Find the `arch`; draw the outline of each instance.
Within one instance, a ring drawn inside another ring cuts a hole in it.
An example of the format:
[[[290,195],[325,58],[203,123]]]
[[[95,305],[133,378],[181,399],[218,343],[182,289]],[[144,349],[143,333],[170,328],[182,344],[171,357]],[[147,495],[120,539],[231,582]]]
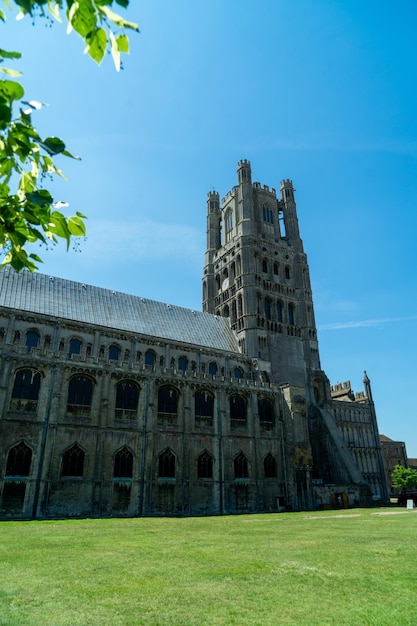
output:
[[[229,307],[227,304],[223,307],[222,316],[227,318],[230,317]]]
[[[83,449],[76,443],[75,443],[62,454],[62,460],[61,477],[82,477],[84,473],[85,453]]]
[[[262,262],[262,272],[264,273],[268,273],[268,261],[265,259],[263,259]]]
[[[30,475],[30,471],[32,456],[32,450],[23,440],[13,446],[9,451],[6,462],[5,476],[22,476],[26,477]]]
[[[258,412],[260,424],[262,428],[266,428],[268,429],[273,427],[275,419],[275,415],[273,402],[268,398],[258,398]]]
[[[231,428],[246,428],[247,422],[247,404],[246,400],[243,396],[236,394],[230,396],[229,403]]]
[[[291,276],[290,267],[287,265],[286,265],[284,270],[285,274],[285,278],[288,280],[289,280]]]
[[[33,348],[37,348],[39,344],[40,336],[39,332],[37,330],[33,329],[26,332],[26,340],[25,342],[27,349],[28,352],[31,352]]]
[[[159,478],[175,478],[176,468],[176,458],[174,453],[170,448],[166,448],[164,451],[159,454],[158,461],[158,474]]]
[[[179,393],[177,389],[169,385],[163,385],[158,390],[158,421],[161,422],[176,423],[178,410],[178,401]]]
[[[241,275],[242,271],[241,262],[241,257],[239,254],[236,258],[236,274],[237,276]]]
[[[242,379],[244,374],[243,370],[239,367],[235,367],[233,372],[234,376],[235,379],[240,380]]]
[[[187,371],[188,367],[188,361],[187,357],[183,356],[180,356],[178,360],[178,370],[184,373]]]
[[[69,342],[69,347],[68,358],[71,358],[73,354],[80,354],[81,350],[81,347],[82,343],[80,339],[76,338],[71,338]]]
[[[234,458],[234,475],[235,479],[242,478],[249,478],[248,461],[245,455],[241,452]]]
[[[265,297],[264,302],[264,313],[267,320],[271,320],[271,301],[269,297]]]
[[[132,452],[125,446],[119,450],[118,450],[114,456],[113,473],[113,478],[132,478],[133,474],[133,461],[134,457]]]
[[[213,478],[213,457],[206,449],[198,456],[197,463],[197,474],[198,478]]]
[[[209,363],[209,375],[213,377],[217,375],[218,367],[216,362],[213,361]]]
[[[196,425],[209,427],[213,426],[214,404],[214,395],[206,390],[198,390],[195,394],[195,417]]]
[[[156,355],[154,351],[149,349],[145,352],[145,356],[144,363],[145,361],[145,366],[150,367],[154,367],[156,359]]]
[[[277,475],[276,460],[272,453],[268,453],[265,457],[263,462],[264,470],[264,477],[267,478],[276,478]]]
[[[294,326],[295,324],[295,307],[293,303],[289,303],[288,306],[288,321],[290,325]]]
[[[280,275],[279,274],[279,264],[278,262],[274,262],[273,267],[273,274],[276,276]]]
[[[136,417],[139,397],[140,387],[135,381],[127,380],[122,380],[117,383],[116,392],[115,418],[120,419],[132,419]]]
[[[41,375],[39,371],[28,368],[23,368],[16,371],[12,391],[10,403],[10,409],[13,410],[36,412],[37,408],[41,381]]]
[[[75,375],[70,379],[68,388],[67,409],[67,413],[68,413],[74,416],[87,417],[90,415],[91,410],[93,387],[93,380],[89,377],[85,375]]]
[[[108,358],[109,360],[118,361],[120,356],[120,349],[118,345],[112,344],[113,345],[109,346],[108,353]]]

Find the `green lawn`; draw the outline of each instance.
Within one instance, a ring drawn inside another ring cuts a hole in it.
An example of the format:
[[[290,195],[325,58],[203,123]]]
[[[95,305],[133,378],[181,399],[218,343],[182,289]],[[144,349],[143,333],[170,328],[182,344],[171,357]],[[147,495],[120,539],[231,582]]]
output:
[[[393,508],[222,517],[177,519],[151,518],[0,523],[0,624],[30,626],[59,625],[220,625],[224,624],[249,625],[289,624],[304,625],[417,625],[417,512]]]

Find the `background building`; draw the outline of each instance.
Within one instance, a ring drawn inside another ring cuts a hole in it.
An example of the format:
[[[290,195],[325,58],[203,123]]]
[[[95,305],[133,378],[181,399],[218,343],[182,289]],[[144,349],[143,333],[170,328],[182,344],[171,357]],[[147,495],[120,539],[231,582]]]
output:
[[[203,313],[62,279],[5,268],[0,274],[0,515],[5,518],[129,515],[192,515],[310,509],[322,506],[341,506],[387,500],[388,495],[370,381],[365,374],[364,391],[354,395],[348,382],[331,388],[320,362],[308,263],[300,236],[292,181],[282,181],[278,199],[275,190],[252,181],[249,161],[238,163],[238,183],[221,202],[217,192],[208,193],[207,242],[203,281]]]

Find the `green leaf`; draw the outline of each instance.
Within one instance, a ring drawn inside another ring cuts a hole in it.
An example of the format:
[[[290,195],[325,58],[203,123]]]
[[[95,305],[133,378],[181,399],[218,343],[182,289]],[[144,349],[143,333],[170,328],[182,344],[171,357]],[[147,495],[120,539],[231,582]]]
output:
[[[116,36],[117,46],[119,52],[124,53],[129,53],[129,40],[127,36],[123,34]]]
[[[72,236],[85,236],[86,234],[86,227],[82,220],[78,217],[74,216],[68,218],[68,229]]]
[[[63,150],[61,154],[70,158],[77,160],[81,160],[81,157],[79,156],[74,155],[67,150]]]
[[[9,76],[16,77],[21,76],[22,74],[21,72],[7,68],[0,67],[0,71]]]
[[[48,154],[52,156],[61,153],[65,150],[65,143],[60,139],[56,137],[49,137],[44,140],[39,142],[39,144]]]
[[[6,104],[0,103],[0,130],[2,130],[6,129],[10,122],[12,117],[12,111],[11,107]]]
[[[9,58],[20,59],[22,55],[21,54],[20,52],[9,52],[2,49],[0,49],[0,57],[7,58]]]
[[[42,207],[51,205],[53,201],[53,197],[51,195],[48,190],[38,190],[30,193],[26,193],[26,197],[32,202],[37,205]]]
[[[10,102],[16,100],[20,100],[24,94],[24,90],[20,83],[14,81],[6,80],[2,80],[0,83],[0,97],[2,97],[6,100]]]
[[[98,28],[93,32],[91,36],[87,38],[87,45],[85,51],[95,61],[100,64],[104,56],[107,46],[107,36],[105,30],[102,28]]]
[[[68,14],[68,18],[69,22],[75,31],[84,39],[96,28],[97,17],[92,2],[89,0],[79,0],[79,2],[74,2]]]

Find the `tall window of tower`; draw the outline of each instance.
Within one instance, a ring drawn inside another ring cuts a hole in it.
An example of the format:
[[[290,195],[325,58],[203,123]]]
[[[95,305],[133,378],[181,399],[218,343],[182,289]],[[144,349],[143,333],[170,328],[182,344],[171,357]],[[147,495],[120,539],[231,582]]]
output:
[[[278,322],[282,323],[283,321],[283,310],[282,303],[283,302],[279,301],[277,303],[277,316]]]
[[[274,275],[278,276],[279,272],[279,265],[276,261],[273,266],[273,271]]]
[[[262,262],[262,272],[264,273],[268,273],[268,263],[266,259],[263,259]]]
[[[278,213],[278,218],[280,231],[281,237],[285,238],[286,236],[286,232],[285,223],[284,214],[282,210],[281,209]]]
[[[267,297],[264,302],[264,311],[266,319],[269,320],[271,319],[271,300]]]
[[[263,220],[268,223],[271,224],[275,223],[274,222],[272,209],[269,207],[265,205],[263,207]]]
[[[285,266],[285,278],[289,280],[290,278],[290,268],[289,266]]]
[[[225,238],[226,242],[230,240],[232,236],[233,222],[232,212],[230,210],[226,212],[225,217]]]
[[[288,306],[288,321],[290,325],[295,325],[295,317],[294,312],[295,308],[293,304],[291,302]]]

